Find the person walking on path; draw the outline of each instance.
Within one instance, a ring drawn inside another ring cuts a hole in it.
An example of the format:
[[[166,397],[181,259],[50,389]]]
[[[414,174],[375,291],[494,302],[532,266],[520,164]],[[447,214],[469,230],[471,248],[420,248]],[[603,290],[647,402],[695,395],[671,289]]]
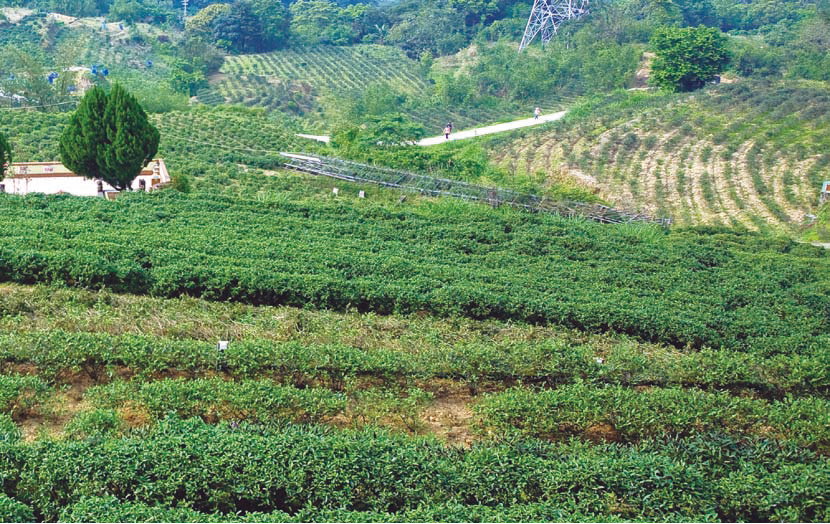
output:
[[[447,126],[445,126],[444,131],[445,139],[449,140],[449,136],[452,131],[452,128],[450,124],[447,124]]]
[[[540,107],[536,107],[534,111],[534,119],[538,120],[541,115],[541,109]]]

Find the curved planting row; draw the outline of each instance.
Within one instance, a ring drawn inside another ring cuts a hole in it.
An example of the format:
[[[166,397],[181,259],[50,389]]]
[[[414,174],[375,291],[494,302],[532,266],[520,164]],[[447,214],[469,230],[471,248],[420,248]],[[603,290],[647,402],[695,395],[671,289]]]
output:
[[[629,95],[600,104],[593,114],[583,115],[544,133],[525,133],[524,137],[494,145],[494,156],[504,166],[515,171],[544,172],[552,179],[569,178],[595,189],[606,199],[618,205],[627,205],[674,218],[679,225],[706,224],[747,227],[751,229],[782,228],[796,231],[804,222],[806,214],[815,213],[820,185],[830,171],[830,157],[828,153],[830,92],[822,88],[738,84],[713,88],[693,96]]]
[[[571,436],[587,435],[614,441],[634,442],[651,438],[685,437],[696,434],[719,431],[737,435],[753,434],[769,438],[788,440],[826,452],[830,447],[830,406],[827,400],[813,397],[770,402],[717,392],[711,393],[693,389],[648,389],[641,391],[617,386],[598,388],[581,384],[576,384],[552,390],[537,392],[519,388],[486,397],[475,406],[483,431],[499,434],[516,430],[523,434],[539,438],[566,439]]]

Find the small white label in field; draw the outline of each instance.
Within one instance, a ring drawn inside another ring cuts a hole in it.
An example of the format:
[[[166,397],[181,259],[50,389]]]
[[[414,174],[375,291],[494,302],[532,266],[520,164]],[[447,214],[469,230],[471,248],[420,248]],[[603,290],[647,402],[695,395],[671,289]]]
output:
[[[359,198],[365,198],[365,191],[361,190],[360,192],[359,190]]]
[[[335,186],[332,190],[333,195],[337,196],[339,193],[339,189],[336,187]]]

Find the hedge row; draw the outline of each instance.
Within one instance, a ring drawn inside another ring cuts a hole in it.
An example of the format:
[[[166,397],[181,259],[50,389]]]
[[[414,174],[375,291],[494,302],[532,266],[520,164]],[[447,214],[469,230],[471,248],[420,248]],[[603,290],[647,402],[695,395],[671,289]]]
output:
[[[636,228],[618,228],[520,212],[494,212],[482,206],[425,206],[406,208],[371,202],[321,201],[264,203],[214,195],[164,192],[153,195],[126,195],[116,202],[55,196],[0,197],[0,211],[16,219],[16,226],[0,235],[0,279],[24,283],[49,282],[161,296],[195,295],[210,299],[379,312],[419,312],[559,324],[593,332],[615,331],[677,346],[749,349],[760,354],[808,352],[827,340],[830,327],[830,258],[820,249],[776,240],[762,241],[747,235],[703,231],[656,234]]]
[[[680,442],[660,440],[635,446],[589,445],[578,442],[547,444],[537,441],[482,445],[468,450],[447,447],[436,441],[371,432],[336,431],[304,426],[273,428],[210,426],[199,420],[167,419],[146,434],[123,438],[93,438],[82,441],[43,441],[32,444],[0,444],[0,487],[8,496],[33,508],[39,517],[51,520],[86,496],[111,496],[152,506],[189,508],[197,512],[225,514],[278,511],[294,515],[304,509],[394,513],[450,505],[505,507],[542,504],[576,515],[603,515],[634,520],[673,520],[820,521],[830,519],[830,466],[826,458],[791,446],[750,439],[737,440],[715,435],[694,437]]]
[[[737,434],[754,434],[790,440],[825,451],[830,450],[830,404],[827,400],[811,397],[770,402],[736,396],[725,393],[709,393],[694,389],[661,388],[638,391],[617,386],[599,388],[579,383],[539,392],[518,388],[487,396],[475,406],[482,429],[497,435],[514,429],[533,437],[558,439],[594,433],[611,439],[632,442],[649,438],[684,437],[701,432],[720,431]]]
[[[572,382],[579,379],[591,382],[636,385],[696,386],[710,388],[753,388],[768,396],[781,397],[787,393],[825,395],[830,385],[830,353],[821,350],[815,356],[781,355],[765,358],[727,350],[706,350],[690,353],[671,352],[647,353],[637,344],[615,348],[602,364],[596,361],[596,349],[589,346],[571,346],[561,341],[525,342],[499,346],[477,343],[430,348],[414,353],[391,350],[368,350],[342,345],[304,345],[299,343],[262,340],[233,341],[222,355],[213,344],[195,340],[177,340],[141,335],[111,335],[100,333],[71,333],[55,330],[42,332],[0,333],[0,370],[11,370],[22,364],[35,366],[43,378],[52,380],[67,371],[84,370],[95,379],[102,379],[119,367],[125,367],[144,377],[167,372],[203,373],[222,369],[237,378],[254,378],[264,375],[276,375],[297,383],[307,382],[310,378],[329,380],[334,386],[348,376],[366,375],[389,380],[404,378],[452,378],[469,382],[519,380],[551,384]]]
[[[160,419],[171,413],[187,418],[197,416],[209,421],[243,419],[253,422],[281,421],[304,422],[317,422],[343,412],[346,408],[346,399],[344,395],[318,388],[299,389],[291,386],[281,386],[266,380],[229,381],[214,378],[190,380],[164,380],[144,383],[136,382],[118,382],[89,389],[85,395],[94,406],[107,409],[121,408],[128,404],[132,409],[144,410],[151,418]]]
[[[586,522],[624,522],[624,520],[607,515],[584,515],[567,509],[544,503],[492,507],[479,505],[468,505],[447,503],[394,513],[363,511],[303,509],[293,515],[280,511],[266,513],[256,512],[229,515],[220,513],[208,514],[182,507],[174,508],[121,501],[114,497],[86,497],[62,512],[60,520],[66,522],[232,522],[264,523],[343,522],[363,523],[370,522]],[[689,521],[688,517],[677,515],[667,519],[676,522]],[[695,517],[696,522],[705,521],[705,516]]]

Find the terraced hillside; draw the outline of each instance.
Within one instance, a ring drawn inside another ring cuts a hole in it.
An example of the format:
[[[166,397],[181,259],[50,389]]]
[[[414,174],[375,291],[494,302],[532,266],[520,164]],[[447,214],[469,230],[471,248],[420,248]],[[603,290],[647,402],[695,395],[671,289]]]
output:
[[[519,137],[491,141],[494,160],[510,170],[522,172],[544,171],[551,179],[570,178],[596,190],[605,199],[617,205],[673,217],[678,225],[700,224],[741,226],[756,230],[770,228],[793,231],[801,228],[806,214],[815,213],[821,181],[830,177],[830,90],[820,85],[766,85],[742,83],[713,87],[693,95],[626,94],[614,96],[589,109],[580,108],[566,121],[543,130],[525,132]]]
[[[189,165],[243,164],[271,168],[279,163],[277,152],[287,149],[293,149],[300,143],[305,150],[315,146],[305,141],[298,141],[288,121],[267,115],[262,111],[236,107],[218,107],[214,108],[196,107],[187,111],[173,111],[149,116],[162,133],[159,154],[175,167],[184,168]],[[47,113],[0,109],[0,126],[11,140],[16,161],[46,161],[59,160],[58,140],[70,113]]]
[[[211,86],[197,93],[198,101],[211,105],[230,103],[258,107],[307,116],[308,125],[325,128],[324,113],[333,104],[338,104],[338,97],[362,92],[369,84],[381,84],[410,97],[410,103],[404,104],[399,110],[438,133],[449,120],[459,129],[509,119],[529,113],[533,108],[496,109],[455,107],[445,108],[430,101],[430,84],[420,65],[407,57],[398,48],[376,45],[357,45],[348,47],[332,46],[320,46],[283,50],[264,54],[228,56],[220,72],[212,77]],[[560,108],[561,104],[558,100],[544,106],[546,110]]]

